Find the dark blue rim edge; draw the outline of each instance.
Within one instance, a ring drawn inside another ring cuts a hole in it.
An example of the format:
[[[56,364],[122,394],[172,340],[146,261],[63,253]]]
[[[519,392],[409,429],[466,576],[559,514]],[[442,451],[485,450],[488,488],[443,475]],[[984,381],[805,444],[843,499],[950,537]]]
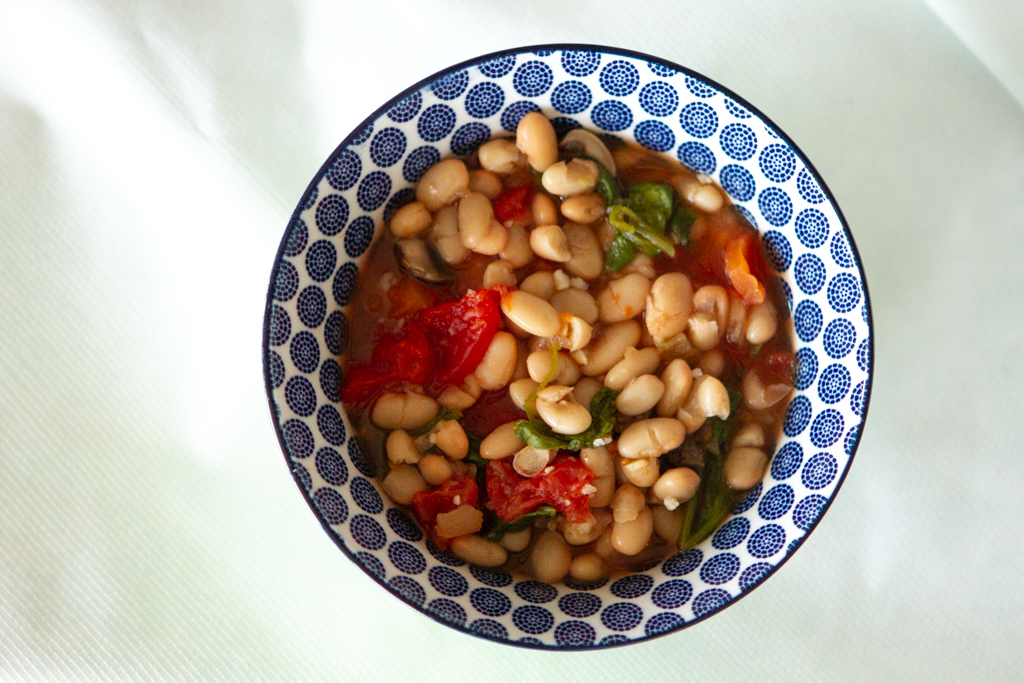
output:
[[[506,49],[472,58],[443,69],[417,82],[389,100],[361,122],[335,149],[313,177],[292,214],[276,254],[265,305],[262,346],[264,384],[274,428],[288,469],[310,509],[328,535],[349,559],[385,590],[422,614],[445,626],[487,641],[533,650],[552,651],[580,651],[601,650],[649,641],[692,627],[742,599],[759,587],[792,557],[821,522],[846,479],[862,438],[869,411],[876,363],[873,315],[866,275],[856,243],[835,197],[811,162],[794,141],[760,110],[728,88],[693,70],[664,59],[628,49],[588,44],[565,43],[535,45]],[[799,156],[836,212],[855,259],[863,290],[869,333],[869,360],[863,411],[856,439],[852,445],[846,465],[832,493],[817,518],[792,549],[755,584],[711,611],[675,628],[619,643],[565,646],[526,643],[493,637],[442,619],[422,605],[414,603],[364,566],[341,538],[320,515],[310,495],[294,475],[274,401],[269,369],[269,337],[274,287],[279,267],[290,237],[292,228],[309,196],[329,167],[354,138],[405,97],[446,75],[499,57],[537,52],[542,50],[558,51],[575,50],[630,57],[666,66],[706,83],[741,105],[767,125]]]

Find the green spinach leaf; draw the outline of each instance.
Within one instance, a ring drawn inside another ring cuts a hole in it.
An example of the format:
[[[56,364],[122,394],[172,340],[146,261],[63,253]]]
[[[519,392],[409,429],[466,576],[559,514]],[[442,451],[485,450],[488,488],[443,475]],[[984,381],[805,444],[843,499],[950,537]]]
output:
[[[665,229],[673,207],[673,190],[669,185],[660,183],[635,183],[629,187],[626,205],[639,216],[644,223],[661,234],[665,234]]]
[[[606,267],[613,272],[618,272],[632,261],[635,255],[635,251],[633,243],[623,234],[619,234],[613,240],[606,258]]]
[[[557,511],[551,505],[543,505],[532,512],[524,514],[509,522],[501,520],[495,516],[492,524],[484,536],[486,540],[493,542],[499,542],[506,533],[514,533],[522,531],[535,525],[537,520],[545,519],[549,523],[555,518]]]
[[[669,224],[670,232],[676,236],[682,246],[688,244],[690,231],[696,219],[696,215],[683,201],[678,201],[672,214]]]

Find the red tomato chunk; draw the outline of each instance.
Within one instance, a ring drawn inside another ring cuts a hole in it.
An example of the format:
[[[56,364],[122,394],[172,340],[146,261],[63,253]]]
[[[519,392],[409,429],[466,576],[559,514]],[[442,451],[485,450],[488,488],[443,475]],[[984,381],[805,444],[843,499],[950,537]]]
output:
[[[417,520],[432,541],[442,550],[449,548],[450,540],[437,534],[437,515],[450,512],[463,505],[477,506],[479,492],[476,480],[464,474],[451,478],[435,489],[420,491],[413,495],[412,507]]]
[[[531,512],[546,502],[563,514],[570,523],[583,523],[590,516],[589,495],[583,491],[594,479],[594,473],[577,458],[561,454],[550,464],[550,470],[529,478],[521,477],[507,460],[492,461],[487,465],[486,484],[488,499],[498,517],[505,521],[511,521],[524,514]]]
[[[508,189],[496,198],[493,203],[493,210],[495,218],[504,225],[508,221],[523,221],[529,218],[531,202],[535,191],[533,185],[528,184]]]

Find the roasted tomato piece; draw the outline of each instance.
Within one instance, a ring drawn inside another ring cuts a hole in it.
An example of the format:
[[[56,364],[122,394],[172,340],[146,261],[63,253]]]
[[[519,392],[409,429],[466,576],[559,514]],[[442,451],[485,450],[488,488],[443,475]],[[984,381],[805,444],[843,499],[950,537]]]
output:
[[[445,387],[460,384],[472,373],[483,358],[500,325],[499,296],[490,290],[481,289],[467,292],[460,300],[435,306],[421,311],[414,322],[421,327],[430,341],[430,346],[437,359],[437,374],[427,387],[427,392],[437,396]]]
[[[594,480],[594,473],[577,458],[569,455],[559,455],[542,474],[527,478],[519,475],[507,460],[492,461],[487,465],[486,484],[488,499],[498,517],[505,521],[511,521],[523,514],[531,512],[541,505],[547,503],[563,514],[570,523],[584,523],[590,515],[589,496],[583,489]]]
[[[414,325],[407,325],[398,333],[387,333],[379,326],[377,333],[379,337],[373,351],[371,361],[351,364],[345,373],[341,388],[341,396],[344,403],[359,406],[368,405],[382,394],[406,384],[424,384],[435,374],[435,358],[430,347],[430,343],[422,329]]]
[[[492,206],[495,218],[504,225],[508,220],[518,222],[528,220],[531,214],[530,209],[535,189],[532,184],[524,184],[507,190],[494,199]]]
[[[449,539],[437,535],[436,530],[438,515],[452,511],[462,505],[477,506],[479,491],[476,481],[467,475],[463,474],[450,478],[437,488],[418,492],[413,496],[412,507],[417,520],[432,541],[441,549],[447,549],[450,543]]]

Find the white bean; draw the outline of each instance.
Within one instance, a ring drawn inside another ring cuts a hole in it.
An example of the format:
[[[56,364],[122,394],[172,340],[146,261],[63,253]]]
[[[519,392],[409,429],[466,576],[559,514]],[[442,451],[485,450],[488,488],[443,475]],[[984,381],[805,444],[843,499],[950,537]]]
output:
[[[559,313],[559,319],[561,326],[559,332],[551,339],[561,347],[571,352],[584,348],[591,340],[593,333],[592,326],[579,317],[568,313]]]
[[[416,199],[423,203],[428,210],[435,211],[452,202],[468,189],[469,173],[465,163],[458,159],[448,159],[436,163],[425,172],[417,184],[416,189]]]
[[[389,462],[397,464],[416,464],[420,459],[420,452],[415,443],[414,439],[404,429],[396,429],[389,434],[387,438],[385,448]]]
[[[501,310],[507,318],[527,332],[537,337],[548,337],[557,333],[560,327],[558,315],[554,308],[547,302],[536,296],[520,290],[516,290],[505,295],[501,300]]]
[[[654,532],[662,539],[671,543],[676,543],[681,531],[683,519],[683,508],[681,507],[671,510],[663,506],[657,506],[652,509]]]
[[[589,407],[592,399],[602,388],[601,383],[594,378],[584,377],[579,380],[573,388],[573,395],[576,401],[585,407]]]
[[[569,545],[578,546],[593,542],[601,535],[611,522],[611,517],[605,510],[595,510],[585,522],[577,523],[570,523],[564,520],[561,526],[561,531],[565,540]]]
[[[511,456],[523,448],[527,444],[515,434],[515,421],[510,421],[499,426],[483,439],[480,445],[480,454],[482,458],[489,460],[499,460]]]
[[[721,339],[721,329],[713,314],[708,312],[694,312],[687,321],[688,337],[693,346],[699,350],[704,351],[715,347]]]
[[[650,374],[645,374],[630,381],[616,398],[615,404],[618,411],[626,416],[634,416],[643,414],[655,407],[664,393],[665,389],[664,385],[658,377]]]
[[[604,217],[606,208],[605,202],[599,194],[591,192],[572,196],[562,202],[560,209],[563,216],[570,221],[584,225],[588,225]]]
[[[451,542],[451,550],[459,558],[473,565],[487,567],[499,567],[507,561],[507,551],[501,545],[486,540],[476,535],[467,535],[454,538]]]
[[[497,284],[515,286],[517,283],[513,267],[507,261],[501,260],[497,260],[491,262],[484,270],[482,283],[484,288],[490,288]]]
[[[659,464],[657,458],[643,458],[632,460],[621,458],[620,463],[624,479],[629,482],[638,487],[645,488],[652,486],[658,478],[659,474]]]
[[[651,489],[654,495],[661,500],[667,509],[672,510],[691,499],[695,494],[700,482],[700,478],[693,469],[685,467],[679,467],[670,469],[662,473]]]
[[[724,287],[713,285],[705,285],[694,292],[692,302],[694,311],[708,313],[716,321],[719,331],[724,332],[728,318],[729,306],[729,296]]]
[[[719,377],[724,373],[726,361],[725,357],[722,351],[717,348],[715,348],[701,354],[698,360],[698,366],[703,374]]]
[[[744,377],[742,384],[742,391],[744,402],[754,410],[764,410],[776,404],[790,393],[792,387],[782,383],[765,385],[754,369],[750,369]]]
[[[508,550],[514,552],[519,552],[526,549],[531,539],[532,528],[527,528],[517,532],[506,532],[499,543]]]
[[[745,447],[750,447],[763,449],[765,445],[765,436],[763,428],[754,422],[741,427],[734,436],[731,444],[732,448]]]
[[[745,332],[747,324],[747,308],[742,299],[734,293],[730,293],[729,302],[729,313],[726,325],[725,335],[728,342],[736,344],[745,338]]]
[[[553,164],[544,171],[541,180],[544,189],[554,195],[566,197],[589,192],[595,187],[598,176],[598,169],[595,162],[582,159],[573,159],[567,162],[563,161]]]
[[[535,228],[530,232],[529,241],[532,250],[538,257],[557,262],[568,262],[571,257],[568,240],[561,227],[557,225],[543,225]]]
[[[435,454],[427,454],[420,459],[418,466],[421,474],[426,482],[431,486],[435,487],[440,485],[453,476],[453,468],[451,462],[443,456]]]
[[[572,398],[572,387],[557,385],[549,385],[537,393],[536,400],[536,410],[538,414],[551,428],[556,434],[576,434],[582,432],[591,426],[592,418],[590,410],[579,404]]]
[[[571,257],[565,264],[566,270],[571,274],[589,281],[598,277],[604,270],[604,253],[599,242],[592,229],[587,225],[571,222],[563,225],[563,231],[568,241]],[[567,203],[592,195],[583,195],[570,198],[563,202],[563,212]]]
[[[475,250],[480,244],[484,242],[491,228],[494,219],[492,206],[490,200],[483,194],[476,192],[469,192],[458,202],[458,223],[460,236],[463,244],[468,249]]]
[[[518,164],[524,163],[525,159],[513,141],[506,139],[494,139],[482,144],[478,150],[478,157],[481,167],[491,172],[499,174],[507,174],[512,172]]]
[[[753,487],[763,476],[768,463],[766,454],[761,449],[746,447],[733,448],[728,454],[723,467],[723,471],[727,484],[735,490],[745,490]]]
[[[657,406],[657,414],[662,417],[671,417],[675,415],[687,398],[691,389],[693,378],[692,372],[686,361],[682,359],[674,359],[666,367],[662,373],[661,378],[665,387],[665,391]]]
[[[552,293],[548,298],[551,304],[559,314],[569,313],[581,319],[590,325],[596,324],[599,313],[596,301],[589,292],[573,287]],[[554,277],[551,282],[554,288]]]
[[[476,169],[470,171],[468,189],[471,191],[478,192],[493,200],[502,194],[503,186],[501,180],[495,173],[484,169]]]
[[[676,448],[681,445],[685,437],[686,432],[682,424],[678,420],[671,418],[658,417],[639,421],[632,424],[623,431],[618,440],[618,448],[621,456],[628,459],[655,458]]]
[[[476,380],[481,388],[488,391],[501,389],[509,383],[516,366],[516,359],[518,348],[515,338],[509,332],[497,331],[484,355],[474,372]]]
[[[610,324],[601,329],[584,349],[573,353],[573,357],[580,364],[583,374],[587,376],[597,376],[605,373],[623,358],[628,348],[635,348],[641,338],[641,331],[639,323],[633,319],[621,322]]]
[[[431,240],[444,261],[450,265],[458,265],[465,261],[470,252],[462,243],[458,228],[458,209],[454,206],[447,206],[442,208],[435,214],[430,236]]]
[[[778,325],[778,318],[775,308],[770,301],[766,301],[754,306],[748,312],[746,327],[746,339],[748,343],[753,345],[762,344],[768,341],[775,335]]]
[[[615,522],[612,526],[612,531],[610,539],[612,548],[625,555],[632,556],[638,554],[649,543],[653,530],[653,518],[650,509],[645,506],[635,519],[625,522]]]
[[[636,317],[643,311],[646,299],[651,289],[651,283],[644,275],[633,273],[609,282],[606,289],[599,294],[597,299],[600,313],[600,321],[607,323],[615,323]]]
[[[554,356],[557,363],[555,373],[550,381],[554,384],[561,385],[573,385],[580,379],[580,370],[578,365],[567,352],[559,352]],[[553,358],[551,350],[540,350],[530,354],[527,359],[527,365],[530,377],[537,382],[543,382],[551,371]]]
[[[455,420],[440,420],[431,432],[431,437],[434,444],[439,448],[450,458],[454,460],[460,460],[468,456],[468,437],[460,424]]]
[[[558,149],[557,136],[551,123],[547,117],[539,112],[528,112],[520,121],[517,127],[516,138],[516,147],[525,154],[530,165],[536,172],[544,172],[558,160]]]
[[[521,409],[526,410],[526,402],[529,396],[539,387],[539,383],[530,378],[524,378],[513,382],[509,386],[510,396],[514,404]],[[531,405],[531,411],[534,406]]]
[[[603,559],[595,552],[580,554],[574,558],[570,564],[569,575],[578,581],[587,583],[599,581],[605,574],[603,563]]]
[[[554,277],[550,271],[537,271],[527,276],[520,284],[520,290],[531,294],[546,301],[551,299],[556,289]]]
[[[371,415],[371,421],[380,428],[389,430],[398,429],[413,430],[425,425],[436,417],[439,408],[435,400],[425,395],[414,392],[406,393],[386,393],[380,396],[374,405]]]
[[[428,486],[417,468],[412,465],[402,465],[391,470],[384,478],[380,484],[389,497],[397,503],[404,505],[410,504],[414,495],[418,492],[426,490]]]
[[[532,262],[534,254],[529,244],[529,237],[525,228],[521,226],[515,225],[507,229],[508,240],[505,246],[499,253],[500,258],[507,263],[513,268],[521,268]]]
[[[539,191],[535,193],[531,203],[531,215],[534,225],[544,225],[557,223],[558,217],[558,211],[554,200],[545,192]]]
[[[645,309],[645,322],[650,333],[657,339],[666,339],[682,333],[692,310],[693,289],[688,277],[681,273],[667,273],[657,278],[651,286]]]
[[[537,580],[549,583],[556,583],[564,578],[568,574],[572,558],[572,553],[561,534],[551,530],[545,530],[540,536],[535,544],[531,553],[531,562],[533,569],[533,573]]]
[[[646,506],[646,502],[644,494],[639,488],[630,483],[625,483],[616,490],[611,502],[614,522],[625,522],[635,520]]]
[[[604,384],[615,391],[621,391],[634,379],[642,375],[653,373],[661,362],[660,356],[656,349],[650,348],[637,349],[627,348],[622,359],[606,372]]]
[[[419,234],[431,226],[432,216],[430,212],[422,202],[414,201],[402,207],[395,212],[389,225],[392,235],[398,238],[406,238]]]

